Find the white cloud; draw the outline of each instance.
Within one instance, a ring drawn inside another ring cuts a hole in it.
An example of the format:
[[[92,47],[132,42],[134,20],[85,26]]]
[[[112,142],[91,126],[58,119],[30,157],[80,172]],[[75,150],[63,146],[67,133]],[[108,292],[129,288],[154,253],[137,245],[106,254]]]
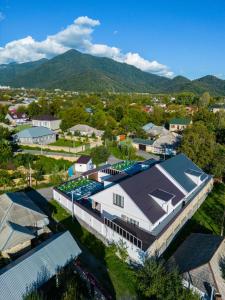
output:
[[[5,15],[0,11],[0,22],[4,20],[5,19]]]
[[[170,77],[174,74],[172,73],[166,65],[161,64],[156,61],[150,61],[143,58],[137,53],[123,53],[121,49],[103,44],[96,44],[92,42],[92,34],[95,27],[100,25],[100,21],[92,19],[86,16],[81,16],[74,20],[74,22],[66,28],[53,35],[47,36],[45,40],[41,41],[36,41],[30,35],[22,39],[12,41],[8,43],[3,47],[0,47],[0,64],[15,62],[20,63],[37,60],[43,58],[50,58],[56,55],[63,53],[68,50],[73,48],[83,52],[98,56],[106,57],[135,66],[144,71]]]

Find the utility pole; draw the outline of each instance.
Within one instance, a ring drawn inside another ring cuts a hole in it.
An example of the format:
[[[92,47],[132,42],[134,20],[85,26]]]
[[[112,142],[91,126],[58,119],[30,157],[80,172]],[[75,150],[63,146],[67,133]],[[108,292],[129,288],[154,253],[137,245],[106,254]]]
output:
[[[221,236],[225,235],[224,234],[224,227],[225,213],[225,209],[224,211],[222,219],[221,230]]]
[[[31,188],[32,184],[32,179],[31,168],[30,161],[29,164],[29,185]]]

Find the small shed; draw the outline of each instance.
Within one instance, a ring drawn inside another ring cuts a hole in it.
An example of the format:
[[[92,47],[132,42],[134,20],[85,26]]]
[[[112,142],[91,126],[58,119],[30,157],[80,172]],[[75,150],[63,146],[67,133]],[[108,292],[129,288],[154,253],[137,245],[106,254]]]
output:
[[[87,155],[83,155],[79,157],[74,166],[75,172],[79,172],[80,173],[86,172],[93,169],[94,167],[91,157]]]

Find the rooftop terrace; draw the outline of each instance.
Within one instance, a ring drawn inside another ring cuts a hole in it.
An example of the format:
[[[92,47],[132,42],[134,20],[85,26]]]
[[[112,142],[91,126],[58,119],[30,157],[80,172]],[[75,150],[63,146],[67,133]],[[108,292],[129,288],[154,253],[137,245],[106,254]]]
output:
[[[122,161],[117,163],[113,165],[112,166],[111,168],[117,171],[125,171],[125,172],[131,168],[138,163],[136,162],[138,161],[126,160],[124,161]]]
[[[58,189],[69,196],[73,197],[74,200],[78,200],[84,197],[87,197],[103,189],[104,188],[102,184],[96,181],[84,178],[80,178],[75,180],[69,181],[67,182],[58,187]]]

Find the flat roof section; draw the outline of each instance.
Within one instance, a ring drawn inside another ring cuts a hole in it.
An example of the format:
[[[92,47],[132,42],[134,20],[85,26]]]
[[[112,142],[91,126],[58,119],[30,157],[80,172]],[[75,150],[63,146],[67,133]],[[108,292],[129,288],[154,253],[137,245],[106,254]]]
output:
[[[84,197],[88,197],[103,189],[104,189],[104,185],[96,181],[84,178],[78,178],[80,179],[70,181],[65,183],[58,187],[58,189],[69,196],[73,197],[74,200],[78,200]]]

